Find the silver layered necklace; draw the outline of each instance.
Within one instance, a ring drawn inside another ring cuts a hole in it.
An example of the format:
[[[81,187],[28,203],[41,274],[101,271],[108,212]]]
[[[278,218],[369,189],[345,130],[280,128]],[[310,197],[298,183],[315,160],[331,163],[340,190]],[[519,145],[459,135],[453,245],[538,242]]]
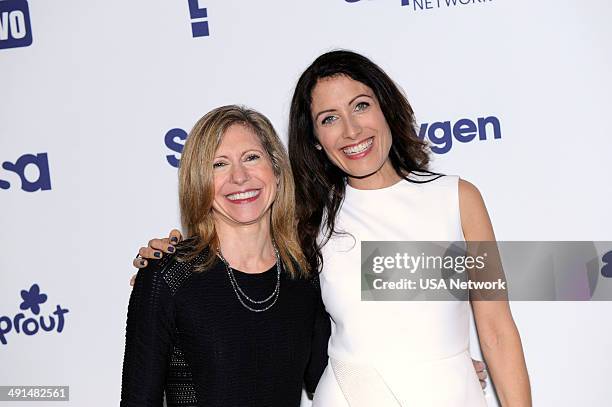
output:
[[[277,279],[274,291],[269,296],[262,300],[255,300],[248,296],[241,288],[238,283],[234,274],[234,271],[224,257],[219,249],[216,251],[218,256],[224,264],[232,287],[239,301],[243,307],[252,312],[263,312],[268,310],[277,302],[280,292],[280,283],[281,265],[279,253],[275,245],[273,245],[276,259]]]

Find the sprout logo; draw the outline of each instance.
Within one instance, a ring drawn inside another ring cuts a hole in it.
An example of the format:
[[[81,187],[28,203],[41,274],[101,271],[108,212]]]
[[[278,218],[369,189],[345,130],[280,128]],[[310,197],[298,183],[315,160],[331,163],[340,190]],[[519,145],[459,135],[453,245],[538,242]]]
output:
[[[33,284],[29,290],[21,290],[21,295],[22,301],[19,308],[24,311],[29,311],[34,315],[27,317],[24,313],[20,312],[11,318],[7,316],[0,316],[0,341],[3,345],[7,345],[7,340],[6,335],[14,330],[17,334],[22,333],[28,336],[34,335],[41,331],[51,332],[55,330],[59,333],[63,332],[65,321],[64,315],[70,311],[58,305],[51,315],[44,316],[40,315],[41,309],[41,305],[47,301],[47,295],[40,292],[40,288],[37,284]]]

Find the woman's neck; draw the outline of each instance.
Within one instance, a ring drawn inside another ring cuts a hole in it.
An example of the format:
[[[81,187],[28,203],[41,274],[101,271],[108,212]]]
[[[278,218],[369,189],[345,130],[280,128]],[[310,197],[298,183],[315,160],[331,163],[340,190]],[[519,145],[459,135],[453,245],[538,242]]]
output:
[[[375,172],[364,177],[348,177],[348,182],[350,186],[356,189],[369,190],[385,188],[390,186],[400,181],[402,177],[395,171],[389,159],[387,159],[381,167]]]
[[[235,224],[223,219],[215,218],[215,227],[219,239],[221,252],[231,267],[247,273],[260,273],[265,271],[274,265],[276,258],[272,242],[270,230],[270,216],[264,216],[261,220],[253,224],[245,225]]]

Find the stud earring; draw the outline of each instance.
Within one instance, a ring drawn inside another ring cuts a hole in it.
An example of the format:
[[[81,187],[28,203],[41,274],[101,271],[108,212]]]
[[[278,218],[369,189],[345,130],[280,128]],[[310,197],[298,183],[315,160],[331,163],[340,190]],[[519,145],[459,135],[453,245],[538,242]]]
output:
[[[322,146],[321,145],[317,143],[316,145],[315,143],[315,149],[316,149],[320,151],[322,150]]]

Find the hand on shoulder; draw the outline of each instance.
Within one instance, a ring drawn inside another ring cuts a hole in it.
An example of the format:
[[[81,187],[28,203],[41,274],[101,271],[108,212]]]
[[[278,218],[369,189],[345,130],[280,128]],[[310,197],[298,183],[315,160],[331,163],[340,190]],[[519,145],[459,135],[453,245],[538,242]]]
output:
[[[170,231],[168,238],[154,239],[149,240],[147,247],[141,247],[138,252],[138,256],[133,261],[133,266],[139,269],[147,268],[150,260],[162,259],[163,253],[172,254],[176,253],[176,245],[182,242],[182,235],[180,231],[176,229]],[[130,278],[130,285],[134,287],[136,276],[136,274]]]

